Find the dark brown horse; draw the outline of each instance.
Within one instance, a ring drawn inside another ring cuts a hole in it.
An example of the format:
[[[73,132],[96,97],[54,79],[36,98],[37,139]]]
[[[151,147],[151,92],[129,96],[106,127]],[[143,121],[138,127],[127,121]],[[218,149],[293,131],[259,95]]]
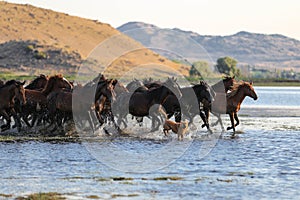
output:
[[[61,74],[52,76],[48,79],[48,77],[44,75],[41,75],[29,84],[25,90],[26,97],[27,103],[22,107],[22,111],[21,115],[24,121],[27,125],[32,127],[35,123],[38,118],[38,123],[39,125],[42,119],[46,120],[46,118],[48,114],[47,105],[48,105],[47,96],[52,92],[54,92],[62,90],[71,90],[72,86],[69,81],[65,79]],[[28,116],[31,114],[32,118],[31,125],[28,121]],[[27,89],[30,88],[32,89]]]
[[[51,92],[55,92],[63,90],[71,91],[73,87],[71,83],[60,74],[52,76],[51,76],[47,82],[46,86],[45,87],[42,91],[42,93],[46,96],[48,96]]]
[[[55,127],[52,131],[56,130],[58,126],[61,127],[63,118],[64,121],[73,119],[73,112],[76,117],[76,123],[81,126],[83,121],[88,121],[89,124],[92,131],[94,131],[94,126],[91,117],[91,109],[93,105],[93,98],[94,90],[96,94],[94,95],[96,98],[100,98],[100,96],[104,96],[108,99],[111,100],[115,98],[113,88],[113,84],[115,80],[109,79],[111,80],[100,80],[95,86],[89,83],[82,87],[77,88],[73,93],[65,91],[52,92],[48,97],[48,102],[49,116],[51,120],[52,124],[56,123]]]
[[[20,132],[21,124],[20,120],[14,108],[15,100],[16,98],[20,103],[22,105],[26,103],[25,92],[23,85],[26,83],[13,80],[7,82],[5,82],[7,83],[0,87],[0,115],[3,116],[6,121],[6,124],[1,126],[1,132],[10,128],[11,118],[10,120],[10,115],[14,115],[13,116],[16,122],[17,127]]]
[[[118,119],[119,123],[121,119],[124,119],[127,115],[129,113],[134,116],[140,117],[149,116],[149,114],[152,118],[152,130],[158,130],[158,126],[154,127],[155,121],[160,121],[158,117],[156,116],[155,111],[150,109],[153,106],[157,105],[161,105],[166,99],[170,95],[176,95],[180,99],[182,95],[180,88],[175,79],[168,78],[167,81],[158,87],[150,90],[140,91],[138,90],[134,92],[122,97],[122,101],[119,102],[123,104],[115,106],[119,109],[115,109],[114,113],[117,112],[119,117]]]
[[[36,90],[44,89],[48,81],[48,76],[47,76],[43,74],[39,74],[41,75],[37,77],[25,87],[25,89]]]
[[[95,110],[96,115],[101,127],[107,120],[108,119],[114,121],[113,116],[111,112],[111,103],[116,100],[116,95],[114,90],[115,86],[118,82],[118,81],[114,79],[106,80],[108,79],[98,82],[97,87],[95,94],[94,100]]]
[[[247,82],[238,82],[240,83],[235,83],[230,93],[226,94],[226,107],[223,106],[223,100],[224,96],[220,95],[216,95],[215,100],[213,103],[212,110],[213,113],[223,114],[227,114],[230,116],[231,126],[226,129],[228,130],[233,129],[233,137],[235,134],[235,127],[239,124],[239,120],[237,114],[237,113],[240,109],[240,107],[242,103],[246,96],[248,96],[254,99],[255,101],[258,98],[251,83]],[[234,120],[236,120],[236,124],[235,125]]]
[[[234,78],[235,78],[235,76],[231,77],[230,76],[226,76],[220,81],[213,85],[212,88],[214,91],[218,99],[218,104],[222,104],[225,109],[226,105],[226,94],[230,91],[231,91],[233,86],[236,82]],[[212,124],[212,126],[216,126],[219,122],[221,125],[221,127],[224,132],[224,128],[220,114],[215,115],[213,112],[213,114],[218,118],[216,122]],[[208,106],[204,106],[206,110],[210,110],[212,109],[211,106],[207,107]],[[209,117],[209,114],[206,116]],[[203,124],[202,126],[204,126]],[[208,118],[207,119],[208,121]]]
[[[200,110],[200,103],[205,103],[209,105],[213,101],[213,97],[214,95],[211,90],[208,84],[203,81],[200,81],[200,83],[190,87],[181,88],[181,89],[183,96],[180,102],[175,98],[171,96],[169,96],[163,104],[164,109],[165,109],[169,119],[170,118],[171,118],[174,114],[176,123],[181,121],[182,114],[189,118],[189,123],[193,123],[193,119],[196,115],[200,115],[201,118],[207,127],[208,130],[210,130],[206,115]]]

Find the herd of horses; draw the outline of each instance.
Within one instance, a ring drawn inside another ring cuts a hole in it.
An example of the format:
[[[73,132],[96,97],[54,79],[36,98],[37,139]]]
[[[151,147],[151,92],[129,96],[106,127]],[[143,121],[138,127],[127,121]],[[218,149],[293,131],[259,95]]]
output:
[[[78,128],[82,129],[87,128],[94,131],[105,124],[110,124],[120,131],[122,127],[126,128],[128,125],[128,114],[142,126],[144,116],[152,119],[152,131],[156,131],[164,121],[174,116],[176,122],[181,122],[183,118],[188,120],[190,124],[193,122],[194,117],[199,115],[203,122],[202,128],[206,127],[211,132],[209,118],[211,113],[218,118],[217,122],[211,125],[221,124],[222,130],[224,129],[220,115],[227,114],[230,116],[231,126],[227,130],[233,129],[233,134],[235,134],[235,127],[240,123],[237,114],[245,97],[248,96],[256,100],[257,96],[251,82],[237,81],[232,77],[227,77],[212,86],[203,81],[188,87],[181,88],[175,78],[168,78],[163,82],[150,79],[142,81],[135,79],[125,86],[119,81],[115,79],[108,79],[101,74],[84,85],[78,84],[76,86],[61,75],[54,75],[49,77],[45,75],[41,75],[37,77],[26,86],[24,81],[11,80],[6,82],[0,81],[0,116],[6,121],[1,127],[1,132],[11,128],[12,117],[15,123],[12,127],[17,127],[19,132],[23,126],[33,127],[42,125],[48,128],[50,132],[55,132],[58,128],[63,127],[64,123],[73,121]]]

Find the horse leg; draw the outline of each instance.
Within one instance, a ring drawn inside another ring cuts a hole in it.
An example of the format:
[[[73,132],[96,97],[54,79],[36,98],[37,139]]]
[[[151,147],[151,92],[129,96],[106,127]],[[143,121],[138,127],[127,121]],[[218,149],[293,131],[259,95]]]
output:
[[[11,121],[10,117],[5,110],[1,110],[0,112],[0,116],[1,114],[6,121],[6,124],[2,125],[1,128],[1,132],[2,132],[6,130],[10,129],[10,125]]]
[[[235,134],[235,130],[234,119],[234,113],[231,113],[229,114],[231,123],[231,127],[227,127],[227,130],[233,129],[233,135],[232,136],[236,135]]]
[[[160,123],[160,119],[155,115],[150,116],[152,117],[152,127],[151,132],[156,131],[159,129]],[[155,121],[157,121],[157,125],[155,128]]]
[[[206,125],[207,129],[209,129],[209,125],[207,121],[207,116],[206,118],[205,112],[204,114],[201,110],[200,112],[200,116],[202,120],[204,123],[202,126],[203,129]]]
[[[223,133],[225,130],[221,117],[221,114],[215,113],[211,113],[217,117],[217,121],[211,125],[214,126],[215,126],[219,123],[220,123],[222,131]]]
[[[91,116],[89,111],[87,111],[86,116],[89,124],[94,134],[94,131],[95,133],[94,127]]]
[[[239,121],[236,111],[234,114],[234,118],[236,121],[235,127],[239,125]]]
[[[13,107],[11,110],[11,113],[14,119],[16,127],[17,127],[19,133],[21,131],[21,127],[22,127],[20,118],[14,109]]]

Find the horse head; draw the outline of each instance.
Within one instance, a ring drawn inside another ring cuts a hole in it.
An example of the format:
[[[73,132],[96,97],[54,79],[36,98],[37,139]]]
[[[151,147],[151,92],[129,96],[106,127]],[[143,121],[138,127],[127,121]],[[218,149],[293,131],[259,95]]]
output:
[[[52,76],[51,76],[47,82],[46,86],[45,87],[42,92],[44,94],[47,96],[50,92],[62,90],[63,89],[72,90],[73,88],[72,84],[65,78],[60,74]]]
[[[246,93],[245,94],[250,97],[254,99],[255,100],[259,99],[258,98],[258,97],[253,87],[253,83],[252,81],[250,82],[245,82],[246,89]]]
[[[27,89],[35,90],[39,89],[43,89],[46,85],[48,80],[48,77],[46,75],[42,74],[39,75],[41,76],[36,77],[30,84],[25,87]]]
[[[115,101],[116,97],[116,95],[114,89],[114,82],[116,85],[116,80],[114,79],[111,79],[107,80],[103,80],[98,83],[96,90],[95,97],[95,101],[99,100],[102,95],[106,97],[110,101]]]
[[[166,87],[170,90],[171,94],[174,94],[179,100],[182,96],[182,95],[179,84],[177,83],[175,78],[174,77],[170,78],[168,77],[167,81],[163,84]]]
[[[234,85],[235,81],[235,76],[231,77],[229,76],[227,76],[223,78],[223,82],[225,91],[226,94],[227,92],[227,91],[231,90],[233,85]]]
[[[25,91],[24,87],[23,87],[25,83],[25,81],[22,82],[16,81],[14,85],[15,87],[15,91],[14,89],[15,95],[15,97],[21,104],[22,105],[26,104],[26,100]]]

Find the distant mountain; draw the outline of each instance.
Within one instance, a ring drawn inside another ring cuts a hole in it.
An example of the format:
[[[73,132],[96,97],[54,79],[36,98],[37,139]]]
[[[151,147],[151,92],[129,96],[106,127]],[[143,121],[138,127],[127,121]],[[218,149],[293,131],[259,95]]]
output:
[[[215,63],[218,58],[226,56],[230,56],[238,60],[240,64],[249,64],[264,68],[293,68],[298,71],[300,70],[300,41],[278,34],[273,34],[269,35],[265,34],[251,33],[243,31],[237,33],[233,35],[225,36],[215,36],[201,35],[194,32],[181,30],[177,28],[169,29],[160,28],[154,25],[140,22],[130,22],[118,27],[118,30],[124,33],[148,47],[158,46],[163,49],[170,49],[177,52],[187,58],[193,60],[207,58],[206,51]]]
[[[84,67],[96,74],[102,71],[97,66],[106,67],[105,73],[115,76],[120,76],[138,66],[144,65],[145,62],[160,65],[166,65],[186,75],[188,74],[189,67],[171,61],[146,48],[140,43],[125,35],[109,25],[95,20],[86,19],[46,9],[36,7],[26,4],[16,4],[0,1],[0,71],[6,71],[23,72],[24,74],[47,71],[49,72],[54,71],[64,73],[75,72],[84,61]],[[101,44],[100,48],[94,49]],[[92,60],[86,61],[87,57]]]

